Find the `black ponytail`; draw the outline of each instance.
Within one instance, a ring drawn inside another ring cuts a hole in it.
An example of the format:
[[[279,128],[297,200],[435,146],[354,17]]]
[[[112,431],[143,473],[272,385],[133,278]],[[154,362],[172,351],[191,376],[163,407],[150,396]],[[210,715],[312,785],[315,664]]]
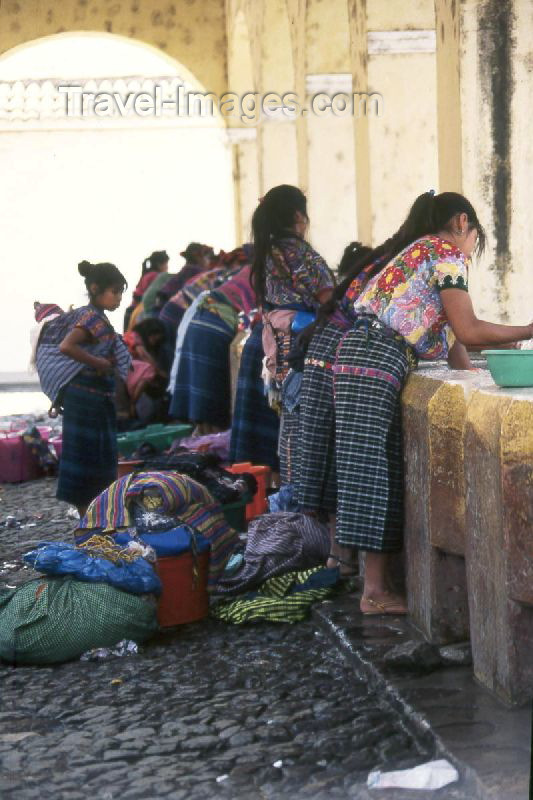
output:
[[[360,242],[356,241],[350,243],[345,249],[337,270],[339,277],[343,278],[349,274],[354,279],[363,267],[361,265],[363,260],[372,252],[372,248],[364,245]]]
[[[367,263],[367,258],[373,249],[356,241],[350,243],[345,249],[337,270],[339,276],[347,276],[343,282],[347,284],[346,289],[362,270]],[[317,319],[303,330],[297,337],[297,345],[301,352],[306,352],[312,337],[317,329],[323,328],[326,323],[328,318],[335,309],[337,304],[337,300],[331,299],[322,305],[317,315]]]
[[[81,276],[85,278],[85,285],[89,293],[90,299],[109,288],[116,288],[123,291],[127,286],[127,281],[115,265],[108,263],[104,263],[92,264],[87,261],[83,261],[78,264],[78,271]],[[92,292],[90,286],[97,286],[97,292]]]
[[[376,275],[407,246],[421,237],[449,229],[453,218],[457,215],[463,213],[467,214],[469,229],[476,229],[478,234],[476,250],[479,255],[484,251],[486,240],[485,232],[471,203],[463,195],[453,192],[444,192],[436,196],[432,190],[418,196],[411,207],[407,217],[398,230],[386,241],[355,260],[353,266],[335,289],[332,298],[321,307],[319,314],[319,324],[323,324],[333,312],[355,278],[369,265],[374,264],[366,275],[365,284]]]
[[[169,257],[166,251],[154,251],[151,255],[142,262],[142,276],[151,271],[158,271],[158,268],[163,264],[169,261]]]
[[[254,259],[252,264],[250,281],[260,305],[265,301],[265,277],[266,261],[272,250],[272,244],[277,239],[292,233],[297,211],[307,218],[307,203],[305,195],[299,188],[288,185],[281,185],[271,189],[261,200],[252,217],[252,231],[254,250]]]

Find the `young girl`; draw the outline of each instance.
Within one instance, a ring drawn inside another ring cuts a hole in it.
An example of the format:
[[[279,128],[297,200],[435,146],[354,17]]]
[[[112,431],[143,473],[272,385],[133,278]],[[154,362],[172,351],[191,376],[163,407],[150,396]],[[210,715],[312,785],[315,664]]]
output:
[[[365,552],[365,576],[360,608],[364,614],[401,614],[407,611],[405,598],[392,592],[387,580],[387,555],[401,550],[403,541],[403,487],[400,395],[406,378],[419,359],[448,358],[451,367],[467,369],[471,366],[465,346],[501,345],[529,338],[533,330],[533,325],[521,326],[498,325],[479,320],[475,315],[467,289],[469,260],[474,249],[484,250],[485,234],[472,205],[461,194],[427,192],[417,198],[402,226],[389,240],[372,251],[357,267],[371,266],[361,282],[360,275],[346,292],[342,301],[343,312],[351,319],[350,327],[340,340],[332,366],[335,415],[335,459],[337,478],[337,505],[336,538],[339,545]]]
[[[63,446],[60,464],[57,497],[75,505],[82,517],[91,500],[117,478],[116,419],[114,401],[114,372],[116,368],[126,380],[131,361],[127,349],[120,338],[114,331],[104,312],[116,310],[120,304],[126,281],[116,266],[106,263],[93,265],[86,261],[79,263],[78,270],[85,279],[90,301],[88,305],[62,315],[44,326],[39,340],[36,363],[42,389],[50,398],[54,407],[63,407]]]
[[[334,278],[325,261],[305,240],[304,236],[309,222],[305,195],[296,186],[280,185],[270,190],[261,200],[252,217],[252,229],[254,241],[254,258],[251,281],[263,313],[263,344],[268,368],[278,395],[289,370],[288,357],[294,338],[292,324],[297,311],[315,312],[332,295]],[[294,479],[293,459],[298,426],[298,407],[281,407],[279,447],[281,480],[283,485],[289,483]]]

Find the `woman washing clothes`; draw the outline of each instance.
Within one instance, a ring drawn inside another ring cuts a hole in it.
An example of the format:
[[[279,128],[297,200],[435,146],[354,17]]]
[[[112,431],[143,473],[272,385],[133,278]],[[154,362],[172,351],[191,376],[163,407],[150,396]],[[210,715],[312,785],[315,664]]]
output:
[[[124,319],[124,331],[130,330],[136,324],[137,318],[143,311],[141,304],[145,293],[152,283],[162,274],[166,273],[168,270],[169,257],[166,251],[154,251],[151,255],[144,260],[142,264],[142,274],[133,293],[132,302],[125,312]],[[135,318],[131,318],[135,312]]]
[[[346,247],[338,267],[338,273],[343,279],[328,302],[321,307],[316,324],[312,325],[299,337],[301,345],[307,345],[300,399],[299,448],[298,469],[295,482],[295,499],[303,510],[328,520],[330,535],[330,552],[327,567],[338,567],[342,578],[358,574],[353,549],[339,545],[335,537],[337,497],[335,458],[335,420],[333,396],[333,365],[337,348],[342,337],[351,324],[350,316],[339,305],[338,298],[342,298],[349,287],[354,297],[358,286],[362,285],[372,265],[363,266],[372,250],[356,241]]]
[[[256,299],[250,284],[250,265],[245,265],[217,288],[200,295],[194,313],[187,327],[179,355],[170,410],[172,416],[195,423],[202,434],[216,432],[229,428],[231,424],[230,346],[237,330],[239,312],[249,313],[256,305]]]
[[[126,385],[130,401],[130,417],[142,417],[142,421],[146,423],[153,421],[155,416],[166,418],[166,408],[159,408],[160,414],[157,414],[157,406],[165,405],[164,398],[167,383],[170,357],[166,345],[166,328],[158,319],[149,318],[137,324],[134,328],[123,335],[123,339],[132,357],[132,367],[127,378]],[[138,404],[145,393],[147,396],[144,402],[144,413],[139,414]]]
[[[175,274],[168,274],[166,280],[162,280],[160,283],[154,282],[145,296],[145,309],[152,314],[158,314],[171,297],[181,290],[188,281],[209,270],[215,257],[212,247],[200,243],[192,242],[180,254],[185,260],[185,265]]]
[[[221,252],[212,262],[209,269],[188,279],[179,291],[172,295],[163,306],[159,313],[159,318],[166,326],[169,337],[174,338],[177,330],[186,312],[202,292],[214,289],[226,280],[242,266],[250,263],[250,246],[246,244],[228,253]]]
[[[252,283],[263,314],[263,345],[272,388],[272,402],[279,408],[281,396],[281,387],[289,372],[288,356],[294,342],[295,334],[292,328],[297,312],[316,312],[331,296],[335,283],[333,275],[324,260],[304,238],[309,222],[305,195],[296,186],[280,185],[270,190],[259,203],[252,217],[252,228],[254,243],[254,260],[252,268]],[[281,406],[279,445],[281,484],[290,484],[295,477],[296,439],[298,432],[298,407],[284,401]]]
[[[335,460],[337,483],[336,541],[340,546],[365,552],[365,576],[360,608],[364,614],[406,614],[406,598],[395,593],[387,579],[388,556],[403,549],[403,483],[400,397],[407,376],[420,359],[447,358],[451,367],[471,369],[466,346],[499,346],[532,337],[533,325],[515,326],[494,324],[476,318],[468,291],[468,270],[471,253],[483,251],[486,236],[473,207],[462,194],[425,192],[416,199],[405,222],[391,238],[378,247],[357,265],[365,274],[359,274],[341,297],[342,284],[335,298],[351,323],[339,341],[332,365],[335,426]],[[302,473],[301,486],[307,481]]]
[[[277,486],[279,479],[279,463],[278,450],[279,428],[279,416],[269,405],[264,392],[264,383],[261,376],[264,353],[262,342],[263,326],[260,313],[256,313],[251,320],[251,330],[242,350],[237,382],[236,396],[231,429],[230,458],[231,463],[249,462],[256,465],[265,465],[271,467],[273,484]]]

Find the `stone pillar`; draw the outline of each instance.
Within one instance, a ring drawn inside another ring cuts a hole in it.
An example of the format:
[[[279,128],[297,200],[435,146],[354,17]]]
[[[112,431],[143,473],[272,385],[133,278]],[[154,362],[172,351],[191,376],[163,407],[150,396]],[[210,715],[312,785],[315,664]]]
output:
[[[287,0],[287,7],[290,25],[295,82],[295,93],[303,104],[306,97],[306,0]],[[297,160],[298,166],[298,185],[304,193],[308,190],[309,179],[308,174],[308,145],[307,114],[300,114],[296,120]]]
[[[533,242],[528,199],[530,191],[533,147],[529,133],[529,99],[533,90],[533,73],[530,66],[531,38],[533,34],[533,6],[526,0],[435,0],[437,45],[437,92],[440,190],[454,190],[464,193],[472,203],[487,233],[487,250],[482,260],[475,263],[470,275],[470,288],[477,314],[490,320],[523,324],[528,320],[533,300],[533,283],[527,279],[526,266]]]
[[[469,625],[465,567],[465,504],[463,432],[468,398],[472,379],[449,378],[461,374],[440,370],[427,370],[427,374],[411,375],[403,394],[403,405],[406,488],[406,554],[407,588],[410,610],[415,623],[430,642],[441,643],[465,640],[469,635]]]
[[[372,214],[370,168],[370,152],[368,114],[354,114],[355,156],[356,176],[357,220],[357,235],[360,240],[368,244],[372,243]],[[351,49],[352,83],[354,93],[366,93],[368,89],[368,70],[367,15],[366,0],[348,0],[348,6]]]
[[[323,116],[310,115],[307,123],[309,158],[309,180],[308,205],[310,220],[310,238],[314,246],[332,268],[338,265],[346,244],[357,239],[356,217],[355,172],[353,126],[351,115],[336,116],[332,113]],[[351,95],[351,75],[345,73],[338,75],[314,75],[308,78],[307,87],[310,103],[312,97],[323,92],[331,96],[339,92]]]
[[[270,93],[274,93],[280,97],[287,93],[292,92],[296,94],[298,77],[294,60],[295,44],[297,44],[296,53],[299,59],[300,83],[301,79],[303,51],[300,33],[291,30],[293,21],[303,14],[299,3],[291,3],[291,15],[286,0],[272,0],[268,2],[252,4],[253,8],[259,5],[262,9],[261,20],[256,46],[260,55],[260,68],[256,70],[259,77],[258,90],[265,96]],[[258,140],[261,187],[261,196],[273,187],[280,184],[299,185],[299,160],[297,138],[297,118],[278,108],[276,111],[272,108],[266,111],[260,122],[261,129]],[[301,95],[298,99],[301,104],[304,99]]]
[[[261,196],[274,186],[281,184],[299,185],[297,148],[296,129],[296,122],[286,117],[279,120],[264,118],[261,124],[261,135],[259,140],[261,147],[260,156],[261,160],[262,182]]]
[[[260,193],[259,186],[259,174],[257,136],[257,128],[233,128],[228,130],[228,138],[232,145],[233,159],[233,177],[235,188],[236,241],[238,245],[250,241],[251,233],[251,218],[259,200]]]
[[[467,535],[466,556],[474,672],[479,681],[509,704],[520,704],[531,699],[533,692],[533,550],[531,535],[533,517],[533,393],[504,392],[496,390],[475,392],[469,407],[465,438],[467,494]]]
[[[437,114],[439,169],[439,190],[462,192],[462,137],[461,124],[459,39],[460,35],[460,3],[455,0],[435,0],[436,51],[437,61]]]

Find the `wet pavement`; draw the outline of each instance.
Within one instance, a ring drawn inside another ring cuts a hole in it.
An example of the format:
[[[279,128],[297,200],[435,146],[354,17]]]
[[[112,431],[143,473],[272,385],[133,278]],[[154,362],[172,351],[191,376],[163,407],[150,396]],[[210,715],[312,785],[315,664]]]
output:
[[[423,708],[449,708],[441,719],[441,728],[450,724],[450,692],[438,684],[444,674],[451,676],[452,685],[469,672],[468,666],[444,668],[434,653],[426,652],[426,673],[404,671],[409,652],[397,652],[395,664],[382,666],[393,645],[409,645],[412,637],[402,620],[365,620],[352,609],[357,607],[353,584],[329,601],[315,607],[311,620],[293,626],[268,624],[233,627],[211,620],[162,634],[136,655],[96,662],[76,662],[48,668],[0,666],[0,797],[4,800],[58,799],[193,800],[206,798],[323,800],[335,798],[407,800],[445,797],[454,800],[485,796],[476,776],[460,766],[461,781],[438,791],[368,790],[365,783],[370,769],[402,769],[445,755],[454,761],[455,751],[426,722]],[[22,566],[20,554],[42,540],[67,539],[76,522],[67,517],[67,506],[55,500],[55,480],[44,479],[23,485],[3,487],[0,503],[0,587],[22,583],[36,573]],[[462,720],[464,744],[473,735],[484,749],[482,719],[465,707]],[[409,702],[401,699],[394,681],[404,682]],[[494,797],[521,798],[521,794],[490,794]],[[496,744],[492,728],[487,743]],[[380,661],[381,673],[371,665]]]
[[[366,677],[370,689],[386,695],[403,719],[430,731],[439,752],[457,764],[462,772],[465,796],[498,800],[526,800],[533,796],[530,792],[532,711],[530,704],[521,708],[509,709],[474,681],[469,643],[438,647],[427,644],[406,618],[366,618],[353,611],[353,597],[346,595],[314,608],[313,615],[315,620],[353,664],[355,669]]]

